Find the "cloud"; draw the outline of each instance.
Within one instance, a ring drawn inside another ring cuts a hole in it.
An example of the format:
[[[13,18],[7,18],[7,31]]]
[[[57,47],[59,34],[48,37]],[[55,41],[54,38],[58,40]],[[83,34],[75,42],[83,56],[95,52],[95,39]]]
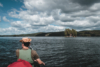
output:
[[[9,21],[6,17],[5,15],[3,18],[3,19],[5,22],[9,22]]]
[[[8,13],[10,17],[21,19],[16,21],[11,22],[11,26],[15,29],[16,29],[17,32],[21,31],[21,33],[26,33],[41,32],[45,32],[62,31],[63,29],[63,32],[65,28],[73,28],[77,30],[83,30],[100,29],[99,24],[100,26],[100,19],[99,21],[100,15],[99,17],[100,13],[100,1],[98,0],[80,0],[82,1],[78,0],[24,0],[23,3],[24,3],[23,8],[22,6],[20,10],[14,9],[10,12]]]
[[[14,27],[11,27],[7,28],[0,28],[0,31],[1,35],[9,35],[14,34],[18,34],[19,31],[15,28]]]
[[[54,32],[61,31],[65,30],[65,27],[59,26],[50,25],[42,27],[42,28],[35,29],[31,27],[28,28],[28,24],[25,28],[24,26],[22,27],[26,29],[22,30],[20,30],[22,29],[15,26],[7,28],[0,28],[0,31],[1,35],[5,35],[18,34],[25,34],[32,33],[45,32],[52,32],[56,31]],[[19,23],[20,25],[20,22],[16,22]],[[24,24],[23,23],[23,25],[24,25]],[[19,25],[19,27],[20,27],[20,26]]]
[[[32,25],[35,26],[35,25],[38,26],[38,25],[41,26],[39,25],[44,26],[54,22],[54,20],[52,16],[45,16],[45,14],[37,14],[33,15],[35,14],[31,15],[28,13],[30,11],[19,11],[14,10],[14,11],[9,13],[10,16],[12,17],[19,18],[20,20],[20,18],[24,20],[24,22],[26,22],[27,24],[27,22]],[[17,13],[18,12],[18,15]]]
[[[3,7],[3,5],[4,4],[0,3],[0,7]]]
[[[85,28],[94,27],[95,26],[96,27],[100,25],[100,22],[96,22],[96,23],[93,22],[88,20],[80,21],[77,20],[73,22],[65,22],[67,23],[59,21],[57,22],[59,25],[71,27],[74,28],[72,27],[76,28],[74,27],[78,28],[76,27],[81,28]]]
[[[42,12],[48,12],[49,13],[53,11],[53,10],[57,10],[58,9],[62,11],[63,12],[67,12],[65,13],[72,12],[83,9],[85,8],[77,4],[73,3],[72,3],[68,0],[49,0],[51,1],[45,0],[24,0],[24,4],[27,9],[30,10],[34,11],[35,12],[39,11]],[[58,6],[58,4],[59,4],[59,5]]]
[[[43,32],[54,32],[61,31],[65,30],[65,27],[61,26],[47,25],[49,26],[45,26],[39,29],[38,31]],[[45,29],[45,30],[44,31],[44,29]]]
[[[95,11],[93,12],[98,11],[100,10],[100,9],[99,5],[100,7],[100,3],[97,3],[93,5],[88,9],[91,11]]]
[[[100,0],[71,0],[72,2],[80,4],[80,5],[89,6],[94,4],[100,2]]]
[[[11,23],[12,27],[14,27],[18,29],[19,30],[23,30],[27,29],[30,25],[22,23],[21,21],[16,21]]]

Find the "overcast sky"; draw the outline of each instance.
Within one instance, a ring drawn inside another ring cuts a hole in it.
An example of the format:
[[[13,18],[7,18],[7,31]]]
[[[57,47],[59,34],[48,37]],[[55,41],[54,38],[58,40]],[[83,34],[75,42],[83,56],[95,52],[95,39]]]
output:
[[[21,34],[33,33],[42,32],[52,32],[63,31],[67,28],[72,29],[72,28],[78,30],[76,31],[87,30],[100,30],[100,0],[0,0],[0,35],[4,35]]]

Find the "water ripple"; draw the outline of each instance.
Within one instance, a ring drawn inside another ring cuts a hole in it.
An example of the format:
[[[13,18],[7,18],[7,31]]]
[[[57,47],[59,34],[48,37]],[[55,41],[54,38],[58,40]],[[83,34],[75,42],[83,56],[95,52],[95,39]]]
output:
[[[100,67],[100,40],[99,42],[100,38],[98,37],[77,37],[75,38],[71,37],[73,38],[59,37],[29,37],[32,39],[31,46],[33,49],[37,51],[38,55],[39,55],[41,60],[42,60],[46,63],[46,67]],[[21,43],[18,41],[23,37],[0,37],[0,67],[7,67],[7,65],[17,60],[15,53],[16,48],[17,49],[20,49],[21,47]]]

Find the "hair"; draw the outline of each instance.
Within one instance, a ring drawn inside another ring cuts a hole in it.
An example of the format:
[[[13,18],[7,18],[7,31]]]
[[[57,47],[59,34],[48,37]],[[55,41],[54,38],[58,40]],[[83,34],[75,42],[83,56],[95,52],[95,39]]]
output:
[[[30,43],[31,42],[23,42],[24,46],[29,47]]]

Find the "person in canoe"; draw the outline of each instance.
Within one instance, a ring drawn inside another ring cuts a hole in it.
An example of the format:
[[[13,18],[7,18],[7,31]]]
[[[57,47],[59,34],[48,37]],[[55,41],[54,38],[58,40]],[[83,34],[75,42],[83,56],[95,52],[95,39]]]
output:
[[[40,59],[36,51],[29,48],[30,44],[30,43],[32,39],[28,38],[21,38],[23,39],[19,41],[22,43],[22,49],[17,49],[16,52],[17,60],[20,59],[28,61],[30,63],[32,63],[30,64],[34,67],[35,64],[33,63],[36,62],[39,64],[45,65],[46,64],[42,61]]]

